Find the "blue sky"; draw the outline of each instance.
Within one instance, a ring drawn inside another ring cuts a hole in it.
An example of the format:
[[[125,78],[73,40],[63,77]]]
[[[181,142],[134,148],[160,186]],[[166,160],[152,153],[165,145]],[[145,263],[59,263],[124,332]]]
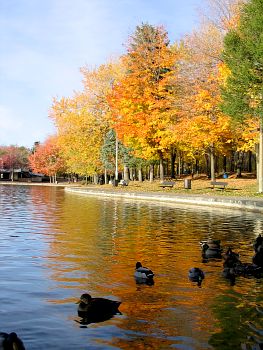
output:
[[[48,116],[53,97],[71,96],[74,91],[82,89],[82,78],[79,69],[86,65],[93,68],[125,52],[125,44],[128,38],[134,31],[136,26],[143,22],[155,25],[164,25],[172,42],[179,39],[198,25],[198,14],[197,9],[202,6],[203,0],[28,0],[0,0],[0,145],[7,145],[14,144],[32,147],[35,141],[43,142],[48,135],[54,133],[54,127],[52,121]]]

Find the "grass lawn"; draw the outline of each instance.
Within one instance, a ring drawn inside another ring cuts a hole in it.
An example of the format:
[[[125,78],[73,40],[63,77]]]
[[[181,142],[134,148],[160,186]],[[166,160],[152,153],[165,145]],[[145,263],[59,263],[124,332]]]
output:
[[[200,178],[191,179],[191,189],[184,189],[184,179],[172,180],[176,182],[173,188],[160,188],[160,181],[156,180],[152,182],[146,181],[141,182],[135,181],[130,181],[128,186],[121,186],[115,187],[112,185],[90,185],[88,186],[96,187],[100,189],[107,189],[111,190],[132,192],[136,191],[145,192],[161,192],[165,193],[186,194],[195,194],[211,196],[229,196],[252,197],[263,198],[263,194],[257,193],[258,189],[257,180],[248,175],[245,175],[241,178],[231,177],[227,179],[217,179],[217,181],[229,183],[225,190],[218,188],[212,189],[211,180],[199,177]]]

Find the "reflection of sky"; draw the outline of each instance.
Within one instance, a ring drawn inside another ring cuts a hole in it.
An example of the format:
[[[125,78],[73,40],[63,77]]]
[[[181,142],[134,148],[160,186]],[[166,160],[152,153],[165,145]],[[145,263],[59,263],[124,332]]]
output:
[[[104,349],[111,345],[124,349],[139,347],[143,337],[145,345],[153,349],[167,348],[173,345],[197,349],[208,349],[208,340],[211,334],[220,332],[220,327],[216,321],[224,322],[224,318],[229,316],[214,313],[214,304],[218,297],[226,298],[230,290],[235,294],[235,304],[226,304],[226,312],[237,305],[242,309],[242,302],[246,300],[248,309],[260,297],[259,282],[252,279],[239,279],[233,288],[221,277],[222,261],[211,261],[202,265],[199,241],[210,237],[220,239],[224,248],[230,245],[240,253],[241,260],[250,261],[253,254],[251,245],[256,231],[262,224],[262,220],[255,214],[232,211],[216,211],[190,207],[178,207],[147,202],[79,196],[50,188],[32,187],[23,190],[15,189],[5,191],[0,187],[2,202],[6,201],[12,192],[8,214],[5,219],[1,219],[2,256],[4,271],[2,275],[0,296],[5,302],[5,319],[11,329],[14,324],[7,314],[14,308],[19,309],[17,320],[29,342],[31,349],[38,349],[34,343],[35,335],[44,325],[45,343],[49,347],[51,341],[58,342],[54,338],[56,332],[63,332],[63,341],[67,338],[68,349],[80,349],[83,341],[100,346]],[[122,315],[113,318],[102,324],[90,325],[83,334],[78,322],[76,301],[82,292],[88,292],[93,296],[100,296],[122,301],[120,308]],[[155,286],[136,285],[133,276],[136,261],[142,261],[143,265],[150,267],[155,273]],[[188,270],[195,266],[204,269],[205,279],[201,288],[188,280]],[[12,227],[19,227],[19,222],[23,224],[15,233],[20,237],[13,237],[10,247],[11,237],[5,233]],[[33,310],[37,310],[42,315],[36,315]],[[23,306],[19,306],[20,300],[24,301]],[[22,237],[22,228],[26,231]],[[25,323],[24,314],[28,317]],[[10,274],[10,282],[6,283]],[[11,215],[13,209],[16,213]]]
[[[255,223],[253,232],[254,232],[255,237],[256,237],[260,234],[261,234],[263,230],[262,229],[262,220],[258,219],[255,219]]]

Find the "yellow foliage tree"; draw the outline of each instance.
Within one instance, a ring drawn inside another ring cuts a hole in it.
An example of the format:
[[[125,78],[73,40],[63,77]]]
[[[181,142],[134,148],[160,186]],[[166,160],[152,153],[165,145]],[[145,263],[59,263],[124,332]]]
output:
[[[66,161],[68,171],[86,176],[96,175],[98,171],[101,171],[103,167],[100,158],[100,154],[105,135],[109,128],[109,124],[108,119],[109,109],[106,98],[107,92],[111,87],[112,81],[119,71],[116,64],[101,65],[97,70],[90,70],[86,67],[81,69],[84,77],[84,91],[81,93],[75,93],[74,97],[70,98],[54,99],[50,114],[57,128],[59,144]]]

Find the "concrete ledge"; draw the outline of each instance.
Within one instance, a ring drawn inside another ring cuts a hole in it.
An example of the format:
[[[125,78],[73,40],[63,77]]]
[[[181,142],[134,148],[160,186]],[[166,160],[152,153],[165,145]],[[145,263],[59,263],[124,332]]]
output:
[[[149,192],[146,193],[142,192],[121,192],[117,191],[105,190],[86,188],[74,187],[75,188],[66,187],[64,191],[69,192],[83,194],[93,196],[116,197],[128,199],[138,199],[165,202],[182,204],[204,206],[223,208],[236,209],[255,212],[263,213],[263,199],[255,199],[240,197],[228,197],[191,195],[191,194],[184,196],[184,195]]]

